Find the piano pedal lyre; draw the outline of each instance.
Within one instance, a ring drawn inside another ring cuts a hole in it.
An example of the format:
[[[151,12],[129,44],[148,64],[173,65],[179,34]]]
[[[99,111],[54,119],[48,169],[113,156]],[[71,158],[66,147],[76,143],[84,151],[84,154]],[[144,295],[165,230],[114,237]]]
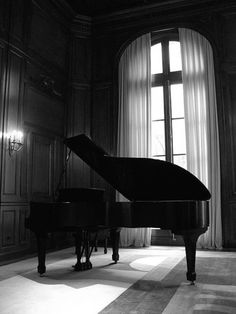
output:
[[[92,268],[92,263],[90,262],[90,258],[96,244],[98,230],[91,230],[87,229],[85,230],[79,230],[75,235],[74,233],[75,239],[75,244],[76,250],[77,260],[76,264],[71,267],[73,267],[75,271],[81,271],[88,270]],[[90,239],[92,234],[94,234],[94,239]],[[85,259],[85,261],[81,260]]]

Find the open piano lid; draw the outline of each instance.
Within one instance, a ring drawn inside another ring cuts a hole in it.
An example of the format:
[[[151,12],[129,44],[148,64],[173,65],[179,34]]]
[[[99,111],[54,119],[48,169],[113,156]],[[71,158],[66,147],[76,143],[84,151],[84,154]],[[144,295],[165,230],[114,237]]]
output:
[[[159,160],[148,158],[114,157],[111,156],[84,134],[65,139],[64,143],[69,148],[86,163],[118,191],[128,199],[134,201],[187,200],[210,200],[211,194],[202,182],[188,171],[174,164]]]

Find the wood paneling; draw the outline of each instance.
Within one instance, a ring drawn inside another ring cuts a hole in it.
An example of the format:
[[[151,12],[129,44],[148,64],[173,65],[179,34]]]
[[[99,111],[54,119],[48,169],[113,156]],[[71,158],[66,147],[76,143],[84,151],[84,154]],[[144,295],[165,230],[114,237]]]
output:
[[[94,90],[93,107],[92,111],[93,139],[100,145],[109,153],[111,152],[112,144],[112,135],[114,126],[112,123],[112,114],[113,106],[112,108],[111,89],[111,84],[107,83],[99,84],[99,85],[95,86]]]
[[[78,38],[76,37],[73,41],[72,50],[72,54],[70,62],[71,72],[73,82],[78,83],[86,82],[90,83],[91,75],[91,39],[85,38]]]
[[[26,216],[28,215],[29,210],[28,205],[24,205],[26,204],[20,206],[16,205],[5,205],[1,206],[0,234],[1,241],[0,246],[1,250],[0,251],[9,253],[11,251],[18,251],[21,249],[26,249],[29,245],[29,231],[25,229],[24,225]]]
[[[67,39],[67,35],[63,26],[54,19],[52,15],[44,10],[35,5],[34,4],[33,9],[31,27],[31,31],[29,47],[33,50],[35,54],[48,60],[50,63],[55,64],[60,68],[65,69],[66,63]]]
[[[90,19],[78,17],[73,21],[72,36],[70,54],[69,70],[70,84],[70,93],[68,98],[67,113],[68,118],[67,121],[67,129],[66,136],[68,137],[77,135],[83,133],[90,135],[91,121],[91,63],[92,59],[91,40],[91,26]],[[68,166],[67,177],[67,186],[72,187],[91,187],[91,178],[90,169],[79,157],[72,153]]]
[[[21,82],[22,58],[18,55],[12,52],[9,52],[8,61],[8,69],[6,81],[6,90],[5,101],[4,120],[4,126],[3,130],[4,134],[10,134],[14,130],[22,130],[21,125],[21,96],[20,92]],[[9,156],[8,147],[8,142],[6,139],[3,145],[4,158],[3,163],[2,192],[2,201],[16,201],[18,197],[18,188],[17,188],[19,176],[19,169],[20,155],[15,154],[11,157]]]
[[[71,99],[71,103],[69,108],[68,117],[69,117],[68,122],[68,134],[69,136],[73,134],[74,135],[81,133],[89,133],[90,131],[90,104],[91,100],[90,93],[90,87],[85,85],[80,85],[78,84],[72,88]]]
[[[90,101],[91,103],[90,94],[90,88],[89,86],[77,84],[73,86],[71,93],[71,101],[70,105],[68,109],[68,126],[67,135],[68,137],[77,135],[83,133],[89,135],[90,133]],[[74,154],[72,154],[68,167],[68,183],[70,187],[90,187],[90,169],[79,157]]]
[[[31,200],[41,200],[48,199],[52,198],[53,186],[54,179],[53,177],[54,171],[53,173],[54,167],[54,143],[53,139],[48,138],[48,136],[43,136],[42,134],[32,133],[32,160],[31,158],[32,165],[32,169],[30,169],[31,176],[30,180],[31,192]]]
[[[113,35],[110,34],[106,37],[103,36],[103,33],[101,33],[95,38],[94,39],[94,45],[96,46],[96,50],[93,51],[94,64],[93,65],[93,73],[94,81],[99,83],[103,82],[107,82],[112,80],[114,62],[113,57],[113,53],[115,41],[116,41]],[[103,48],[107,47],[107,49]]]
[[[16,219],[16,212],[15,208],[10,207],[9,209],[8,206],[6,206],[2,208],[1,218],[2,222],[2,226],[1,230],[2,234],[2,246],[3,248],[13,246],[17,245],[16,244],[16,232],[17,228]]]
[[[0,253],[1,257],[25,250],[30,246],[30,233],[25,228],[25,219],[29,213],[29,200],[47,200],[52,199],[53,191],[63,167],[64,153],[63,139],[65,130],[65,94],[67,87],[67,43],[69,28],[65,28],[65,18],[59,8],[61,6],[49,0],[41,1],[24,0],[8,1],[0,1],[0,14],[2,18],[0,22],[0,79],[1,85],[0,110],[1,118],[0,127],[1,135],[16,129],[24,131],[24,148],[10,157],[8,153],[8,141],[1,142],[1,152],[0,156],[1,172],[0,235]]]
[[[64,103],[61,99],[56,99],[36,88],[25,84],[24,99],[24,122],[27,124],[37,126],[48,130],[59,135],[64,135]]]
[[[112,155],[114,148],[115,143],[113,141],[113,133],[116,126],[113,122],[112,118],[113,116],[113,111],[111,95],[111,84],[107,83],[102,84],[97,84],[94,89],[94,95],[92,113],[92,137],[94,141],[110,154]],[[114,195],[114,191],[108,183],[100,176],[94,172],[93,172],[92,180],[93,186],[106,189],[105,198],[109,199]]]
[[[12,1],[8,1],[11,2],[10,12],[11,16],[10,28],[11,34],[11,42],[15,42],[13,43],[16,44],[21,45],[23,40],[24,34],[24,30],[25,22],[24,18],[26,7],[27,6],[29,6],[30,2],[29,0],[26,0],[22,2],[21,0],[16,0]]]
[[[224,17],[224,28],[222,29],[224,46],[224,51],[225,55],[224,56],[224,60],[230,62],[236,62],[236,38],[235,34],[236,24],[236,12],[231,12],[230,14],[226,14]]]
[[[10,2],[11,1],[0,1],[0,25],[1,37],[2,39],[6,37],[6,33],[8,29],[9,18]]]

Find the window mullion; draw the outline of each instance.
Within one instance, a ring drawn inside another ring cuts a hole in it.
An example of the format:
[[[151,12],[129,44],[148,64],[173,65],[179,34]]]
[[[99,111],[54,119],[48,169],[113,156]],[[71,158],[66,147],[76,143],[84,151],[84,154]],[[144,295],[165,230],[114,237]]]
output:
[[[172,162],[172,132],[171,113],[170,94],[170,85],[169,80],[166,80],[164,88],[164,93],[165,111],[165,118],[166,122],[165,125],[166,143],[166,159],[167,161]]]
[[[169,71],[169,51],[168,40],[164,40],[162,47],[163,51],[163,62],[164,82],[164,102],[165,124],[165,132],[166,152],[166,160],[170,162],[172,162],[172,135],[171,114],[170,93]]]

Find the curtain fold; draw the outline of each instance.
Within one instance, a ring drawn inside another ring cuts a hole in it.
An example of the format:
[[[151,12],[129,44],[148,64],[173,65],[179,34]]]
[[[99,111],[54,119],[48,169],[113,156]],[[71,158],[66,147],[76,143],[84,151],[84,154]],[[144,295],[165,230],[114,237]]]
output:
[[[198,241],[198,247],[203,248],[222,248],[221,200],[220,169],[219,136],[215,84],[213,53],[209,42],[201,35],[193,30],[180,28],[179,33],[181,47],[183,82],[186,132],[187,158],[187,164],[188,170],[198,177],[208,188],[212,195],[210,202],[209,211],[210,225],[207,232],[201,236]]]
[[[117,155],[121,157],[150,157],[151,146],[151,71],[150,61],[151,51],[151,39],[150,34],[145,34],[131,43],[124,52],[120,60],[119,67],[119,99],[118,122],[118,138]],[[121,232],[120,245],[124,247],[133,245],[138,247],[150,245],[151,237],[151,228],[123,228]],[[117,201],[127,201],[121,194],[117,193]]]

